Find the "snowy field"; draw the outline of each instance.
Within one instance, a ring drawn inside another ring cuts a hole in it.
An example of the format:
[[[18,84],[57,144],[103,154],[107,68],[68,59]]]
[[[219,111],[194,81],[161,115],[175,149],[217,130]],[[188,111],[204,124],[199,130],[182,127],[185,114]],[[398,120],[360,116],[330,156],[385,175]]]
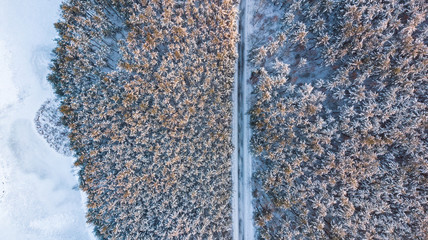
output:
[[[78,240],[93,239],[90,228],[85,224],[85,209],[82,195],[77,186],[78,182],[75,171],[72,166],[74,159],[62,155],[51,149],[46,141],[36,131],[34,121],[35,114],[43,102],[49,98],[53,98],[53,92],[46,80],[51,51],[55,45],[54,39],[56,34],[53,24],[59,17],[59,0],[0,0],[0,239],[38,239],[49,240],[74,239]]]

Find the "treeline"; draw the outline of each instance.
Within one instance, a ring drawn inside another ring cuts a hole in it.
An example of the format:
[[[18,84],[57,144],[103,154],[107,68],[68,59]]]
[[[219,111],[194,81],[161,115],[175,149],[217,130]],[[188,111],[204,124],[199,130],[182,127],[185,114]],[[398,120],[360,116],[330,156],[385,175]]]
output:
[[[34,121],[34,123],[39,134],[44,137],[48,144],[59,153],[68,156],[72,156],[68,135],[70,132],[68,128],[62,124],[61,119],[62,115],[59,109],[60,102],[56,99],[49,99],[43,103],[43,104],[37,112]]]
[[[62,6],[62,20],[56,24],[59,36],[51,73],[49,77],[62,101],[60,109],[63,114],[63,121],[71,130],[69,137],[74,151],[77,157],[76,166],[80,166],[80,186],[88,195],[87,221],[94,224],[96,235],[102,239],[231,239],[231,157],[233,149],[231,141],[232,95],[237,36],[236,21],[236,0],[155,0],[151,1],[95,0],[68,0]]]
[[[254,102],[251,112],[251,122],[253,131],[252,148],[257,158],[254,178],[255,218],[259,239],[428,239],[428,233],[428,150],[427,127],[428,66],[427,3],[422,0],[401,1],[331,0],[312,1],[308,0],[274,0],[270,1],[257,1],[253,18],[255,29],[251,59],[253,64]]]

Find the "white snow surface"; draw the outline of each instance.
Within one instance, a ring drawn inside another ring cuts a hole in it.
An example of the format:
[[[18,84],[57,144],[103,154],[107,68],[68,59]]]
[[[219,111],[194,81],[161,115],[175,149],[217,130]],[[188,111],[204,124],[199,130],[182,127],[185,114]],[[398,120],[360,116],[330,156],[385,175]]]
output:
[[[251,71],[248,61],[248,51],[250,42],[248,38],[253,33],[253,28],[250,21],[253,14],[253,0],[241,0],[239,7],[241,12],[240,15],[241,18],[237,25],[243,24],[240,32],[243,46],[243,54],[239,61],[243,63],[236,62],[236,70],[233,97],[234,102],[233,113],[233,131],[232,140],[235,144],[235,150],[232,156],[232,168],[233,190],[232,206],[233,212],[232,218],[233,240],[239,240],[243,239],[248,240],[253,240],[256,236],[253,218],[252,189],[252,176],[253,172],[252,161],[252,157],[250,147],[251,132],[250,123],[250,115],[249,115],[252,86],[249,82]],[[243,101],[241,107],[238,99],[240,94]],[[241,137],[244,139],[241,142],[239,138],[239,131],[242,131]],[[241,89],[238,89],[238,81],[242,81]],[[239,74],[239,64],[242,64],[242,72]],[[237,151],[241,143],[241,153]],[[244,114],[240,119],[240,112]],[[238,121],[243,121],[239,125]],[[238,129],[241,124],[242,128]],[[241,163],[238,162],[242,159]]]
[[[244,124],[245,126],[243,130],[244,144],[243,152],[245,161],[245,165],[242,171],[244,172],[242,182],[243,180],[245,188],[242,194],[244,199],[243,203],[245,204],[245,210],[243,219],[245,228],[245,232],[243,235],[244,239],[249,240],[253,240],[255,237],[255,232],[253,216],[252,179],[253,172],[251,151],[250,146],[251,133],[250,122],[250,115],[249,115],[252,87],[249,82],[251,72],[248,61],[248,52],[250,48],[250,42],[248,37],[252,34],[253,30],[252,31],[251,17],[253,13],[252,7],[254,3],[252,0],[245,0],[245,33],[244,40],[245,38],[244,61],[244,80],[245,82],[243,91],[244,105]]]
[[[46,99],[54,97],[52,89],[45,78],[49,71],[50,54],[55,45],[54,39],[56,34],[53,24],[59,17],[59,10],[60,0],[0,0],[0,240],[24,240],[28,239],[59,240],[75,240],[95,239],[92,233],[91,227],[86,224],[85,215],[85,195],[78,190],[78,183],[75,169],[72,164],[75,159],[59,154],[51,149],[48,144],[37,132],[33,121],[36,111]]]

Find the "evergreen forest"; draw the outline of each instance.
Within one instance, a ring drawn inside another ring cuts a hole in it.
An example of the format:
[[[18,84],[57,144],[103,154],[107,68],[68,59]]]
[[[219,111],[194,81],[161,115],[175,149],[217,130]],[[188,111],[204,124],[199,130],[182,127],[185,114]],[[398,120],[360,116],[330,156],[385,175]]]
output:
[[[247,222],[237,217],[234,201],[242,196],[240,188],[233,186],[243,179],[232,177],[243,171],[235,160],[244,150],[237,148],[235,140],[240,137],[235,108],[241,92],[236,83],[241,81],[237,69],[247,65],[248,77],[243,84],[251,90],[247,99],[249,123],[241,125],[252,132],[248,138],[252,164],[251,191],[252,215],[256,239],[428,239],[428,3],[423,0],[81,0],[65,0],[61,6],[61,18],[55,25],[58,35],[48,78],[60,100],[59,106],[46,104],[36,115],[37,128],[57,150],[75,156],[80,187],[87,195],[87,222],[93,225],[98,239],[231,239],[242,234],[235,226],[245,230]],[[67,142],[59,139],[68,134]],[[55,118],[55,124],[49,123],[49,118]],[[60,112],[51,114],[57,106]],[[239,5],[248,7],[241,12]],[[244,28],[248,35],[241,35]]]
[[[233,149],[231,140],[232,96],[237,37],[236,22],[237,14],[235,1],[223,0],[150,0],[134,1],[112,0],[68,0],[61,5],[62,19],[55,26],[59,35],[49,78],[61,100],[62,121],[70,130],[70,144],[77,158],[75,165],[80,167],[80,186],[88,195],[87,221],[95,226],[96,235],[101,239],[217,239],[231,238],[231,156]]]
[[[342,0],[270,0],[256,2],[253,15],[254,32],[252,36],[252,51],[250,56],[252,67],[251,81],[254,85],[251,115],[252,135],[252,150],[255,156],[254,179],[255,222],[259,239],[428,239],[428,141],[427,137],[428,55],[427,3],[423,0],[400,1]]]

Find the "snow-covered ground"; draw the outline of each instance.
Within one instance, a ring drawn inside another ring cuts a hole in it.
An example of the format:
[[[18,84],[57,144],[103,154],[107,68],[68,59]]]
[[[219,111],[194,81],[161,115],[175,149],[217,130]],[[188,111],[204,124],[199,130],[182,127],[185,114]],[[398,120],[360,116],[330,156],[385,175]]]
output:
[[[239,24],[240,42],[238,46],[238,62],[236,68],[234,96],[233,140],[235,144],[235,150],[232,161],[232,176],[234,183],[233,187],[234,195],[232,202],[233,210],[233,239],[237,240],[239,239],[252,240],[255,236],[255,231],[253,217],[252,192],[252,162],[250,146],[251,131],[250,124],[250,117],[248,113],[250,106],[249,104],[252,88],[249,82],[250,74],[248,59],[248,48],[249,41],[248,37],[252,32],[252,27],[250,21],[252,14],[252,0],[241,0],[239,8],[240,14]]]
[[[33,120],[37,111],[43,102],[53,97],[53,92],[46,80],[51,51],[55,45],[54,39],[56,34],[53,24],[59,17],[59,0],[0,0],[0,239],[11,240],[39,239],[48,240],[74,239],[79,240],[94,239],[90,229],[85,222],[84,197],[78,189],[75,171],[72,167],[73,159],[62,155],[50,148],[48,143],[37,133]]]

